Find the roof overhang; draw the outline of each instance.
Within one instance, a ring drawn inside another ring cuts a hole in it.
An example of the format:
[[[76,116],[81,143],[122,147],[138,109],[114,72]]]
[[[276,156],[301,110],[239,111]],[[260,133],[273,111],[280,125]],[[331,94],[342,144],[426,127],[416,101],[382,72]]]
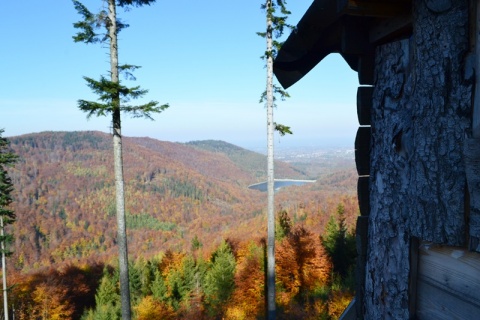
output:
[[[411,0],[314,0],[311,5],[294,30],[283,45],[274,62],[274,72],[281,85],[286,89],[298,81],[330,53],[340,53],[353,70],[358,71],[359,67],[359,58],[366,57],[373,59],[375,46],[380,43],[388,41],[405,34],[409,34],[411,29]]]

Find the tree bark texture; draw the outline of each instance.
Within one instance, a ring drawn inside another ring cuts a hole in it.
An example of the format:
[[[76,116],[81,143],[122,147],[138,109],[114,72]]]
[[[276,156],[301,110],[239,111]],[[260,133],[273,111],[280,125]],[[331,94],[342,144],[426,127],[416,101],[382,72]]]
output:
[[[272,22],[271,15],[267,12],[267,25],[266,42],[267,62],[266,106],[267,112],[267,319],[272,320],[276,319],[276,304],[275,281],[275,224],[274,191],[274,123],[273,110],[274,106],[273,87],[273,58],[272,54],[273,44],[272,35],[273,37]],[[267,0],[267,11],[272,7],[272,0]]]
[[[375,86],[373,94],[370,199],[369,243],[368,247],[365,286],[365,319],[409,319],[409,248],[412,237],[443,244],[460,246],[465,245],[465,187],[466,183],[463,148],[466,133],[470,127],[471,113],[472,83],[464,78],[464,60],[469,50],[468,35],[468,0],[448,1],[421,0],[413,2],[413,33],[410,38],[379,46],[376,53]]]
[[[115,180],[116,192],[117,237],[119,256],[119,267],[120,289],[121,304],[122,320],[131,320],[131,310],[128,265],[128,253],[126,229],[125,199],[124,192],[123,163],[121,125],[120,100],[119,92],[112,100],[114,107],[112,115],[114,161]],[[111,76],[111,82],[119,83],[118,54],[117,29],[116,16],[116,7],[115,0],[109,0],[109,22],[110,54]]]

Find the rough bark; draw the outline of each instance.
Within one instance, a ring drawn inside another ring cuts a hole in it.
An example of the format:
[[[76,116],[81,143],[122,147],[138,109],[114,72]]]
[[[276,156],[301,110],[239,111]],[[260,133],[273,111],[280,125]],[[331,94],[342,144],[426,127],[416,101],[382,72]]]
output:
[[[119,267],[120,289],[122,320],[131,320],[131,312],[128,265],[128,252],[126,230],[125,205],[123,169],[122,143],[120,105],[120,97],[117,92],[117,96],[113,98],[114,110],[112,114],[113,139],[114,159],[115,182],[116,188],[116,204],[117,226],[117,238],[119,253]],[[118,56],[117,29],[116,18],[116,7],[115,0],[109,0],[109,21],[110,54],[111,76],[111,82],[119,83]]]
[[[466,236],[464,211],[465,177],[463,146],[466,130],[470,127],[471,85],[463,79],[463,63],[468,50],[468,4],[466,0],[454,1],[424,1],[413,1],[413,34],[410,38],[381,46],[376,51],[376,77],[373,97],[370,196],[371,205],[365,295],[365,319],[409,319],[409,299],[408,294],[409,272],[409,246],[412,237],[449,245],[464,245]]]
[[[275,293],[275,223],[274,200],[274,147],[273,143],[274,139],[274,131],[273,110],[274,106],[273,91],[273,60],[272,51],[273,47],[272,32],[272,21],[271,16],[268,12],[272,5],[271,0],[267,0],[267,31],[266,35],[267,69],[266,99],[267,119],[267,207],[267,294],[267,305],[268,319],[275,319],[276,314]]]

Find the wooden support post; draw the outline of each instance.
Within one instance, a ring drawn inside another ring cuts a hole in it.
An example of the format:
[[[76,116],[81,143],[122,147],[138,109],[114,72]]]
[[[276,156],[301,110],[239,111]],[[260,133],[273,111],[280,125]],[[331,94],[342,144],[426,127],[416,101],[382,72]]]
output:
[[[465,139],[464,146],[465,170],[467,181],[470,201],[468,211],[469,235],[469,250],[480,252],[480,139],[470,138],[472,139]]]
[[[420,242],[418,238],[414,237],[410,239],[410,254],[409,258],[410,260],[410,266],[409,285],[408,289],[409,305],[409,313],[410,319],[416,319],[416,315],[417,289],[418,274],[419,254],[419,250]]]
[[[357,218],[356,229],[356,239],[357,257],[356,268],[355,272],[356,284],[355,283],[356,289],[355,295],[356,305],[356,311],[357,319],[363,319],[364,312],[363,308],[366,272],[367,249],[368,247],[368,216],[360,216]]]

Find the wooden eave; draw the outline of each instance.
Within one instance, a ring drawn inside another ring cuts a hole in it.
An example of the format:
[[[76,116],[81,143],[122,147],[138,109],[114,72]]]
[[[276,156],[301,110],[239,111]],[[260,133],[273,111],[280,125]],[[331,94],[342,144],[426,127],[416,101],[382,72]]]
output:
[[[330,53],[340,53],[353,70],[358,71],[358,58],[365,55],[373,56],[375,45],[409,32],[411,28],[411,0],[314,0],[309,8],[280,50],[274,62],[274,72],[282,87],[288,88],[303,77]]]

